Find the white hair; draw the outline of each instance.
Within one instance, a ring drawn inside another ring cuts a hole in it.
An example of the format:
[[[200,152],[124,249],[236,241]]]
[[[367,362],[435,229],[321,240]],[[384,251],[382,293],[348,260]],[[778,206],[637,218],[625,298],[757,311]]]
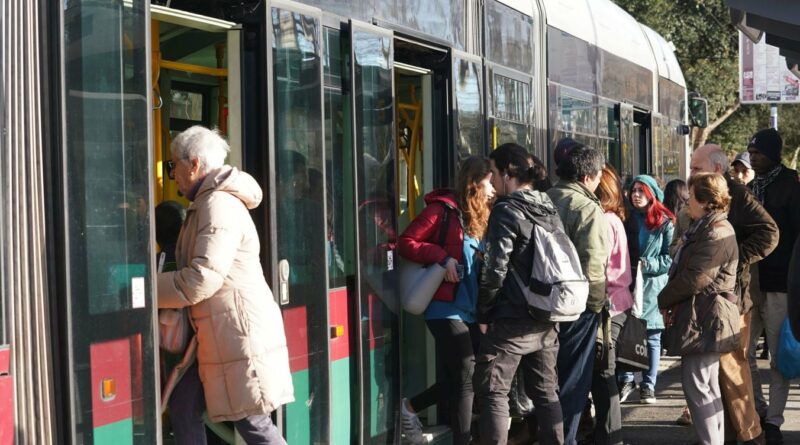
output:
[[[226,158],[230,150],[229,145],[216,129],[212,130],[202,126],[198,125],[189,128],[182,132],[172,141],[171,148],[172,155],[180,160],[187,161],[198,159],[201,175],[223,166]]]
[[[719,167],[721,174],[727,173],[729,166],[729,160],[727,156],[724,151],[720,148],[715,148],[710,151],[709,156],[709,161],[714,168]]]

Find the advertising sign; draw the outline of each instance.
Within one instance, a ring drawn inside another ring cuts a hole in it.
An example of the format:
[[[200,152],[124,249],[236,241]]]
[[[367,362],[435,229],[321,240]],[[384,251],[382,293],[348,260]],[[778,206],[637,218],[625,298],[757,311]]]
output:
[[[766,44],[764,37],[759,43],[754,43],[739,31],[739,55],[740,65],[739,70],[740,100],[743,104],[766,103],[800,103],[800,80],[788,70],[785,58],[779,54],[779,48]]]

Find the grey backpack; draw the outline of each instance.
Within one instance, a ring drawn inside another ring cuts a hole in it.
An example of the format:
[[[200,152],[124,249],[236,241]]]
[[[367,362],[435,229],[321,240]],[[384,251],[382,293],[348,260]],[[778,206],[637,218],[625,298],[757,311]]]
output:
[[[575,321],[585,310],[589,292],[589,283],[583,272],[575,247],[563,229],[560,220],[552,221],[559,216],[555,215],[550,218],[535,218],[530,240],[533,251],[532,266],[530,271],[529,284],[525,285],[518,272],[512,266],[510,269],[526,300],[530,315],[537,319],[542,319],[554,322]]]

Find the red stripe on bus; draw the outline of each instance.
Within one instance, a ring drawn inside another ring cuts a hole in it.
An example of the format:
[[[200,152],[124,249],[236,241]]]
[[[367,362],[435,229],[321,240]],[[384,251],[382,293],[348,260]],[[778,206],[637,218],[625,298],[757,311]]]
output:
[[[330,347],[330,360],[333,361],[349,357],[350,353],[350,348],[348,316],[348,296],[347,288],[329,291],[329,316],[330,328],[333,332],[339,325],[343,327],[343,334],[334,339],[331,332]]]
[[[0,445],[14,445],[14,415],[13,392],[13,378],[10,374],[10,347],[7,346],[0,349]]]
[[[90,345],[90,352],[92,413],[93,427],[97,428],[132,417],[131,384],[131,338],[125,338]],[[107,379],[113,379],[115,390],[114,396],[104,400],[102,396],[103,382]]]
[[[289,358],[290,369],[292,373],[308,369],[309,365],[308,350],[308,335],[307,312],[306,306],[300,306],[283,310],[284,327],[286,336]]]

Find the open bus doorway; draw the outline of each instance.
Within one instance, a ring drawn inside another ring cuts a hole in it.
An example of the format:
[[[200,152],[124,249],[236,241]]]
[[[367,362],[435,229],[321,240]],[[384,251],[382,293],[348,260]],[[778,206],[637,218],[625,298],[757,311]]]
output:
[[[216,129],[228,140],[231,150],[226,163],[239,167],[241,163],[239,96],[239,34],[234,23],[173,9],[151,5],[151,46],[150,51],[153,85],[153,118],[154,206],[166,201],[174,201],[187,208],[189,201],[178,194],[176,182],[168,177],[164,164],[171,157],[170,148],[173,137],[192,126],[199,125]],[[208,444],[233,444],[237,442],[232,424],[206,422]],[[160,351],[161,381],[162,385],[167,381],[171,369],[181,360],[181,356]],[[170,421],[170,414],[168,409],[162,419],[162,437],[164,445],[174,443]]]
[[[395,78],[397,153],[397,181],[398,185],[397,214],[398,233],[402,233],[408,225],[425,207],[424,195],[437,188],[454,186],[455,180],[455,159],[450,149],[448,95],[451,70],[450,58],[447,51],[428,44],[395,36]],[[436,351],[434,341],[425,324],[424,315],[417,316],[404,312],[401,318],[401,396],[410,398],[422,392],[437,381],[437,368]],[[447,414],[443,407],[435,406],[418,413],[427,425],[438,425],[447,424]],[[429,443],[441,439],[449,430],[445,427],[425,428]]]

